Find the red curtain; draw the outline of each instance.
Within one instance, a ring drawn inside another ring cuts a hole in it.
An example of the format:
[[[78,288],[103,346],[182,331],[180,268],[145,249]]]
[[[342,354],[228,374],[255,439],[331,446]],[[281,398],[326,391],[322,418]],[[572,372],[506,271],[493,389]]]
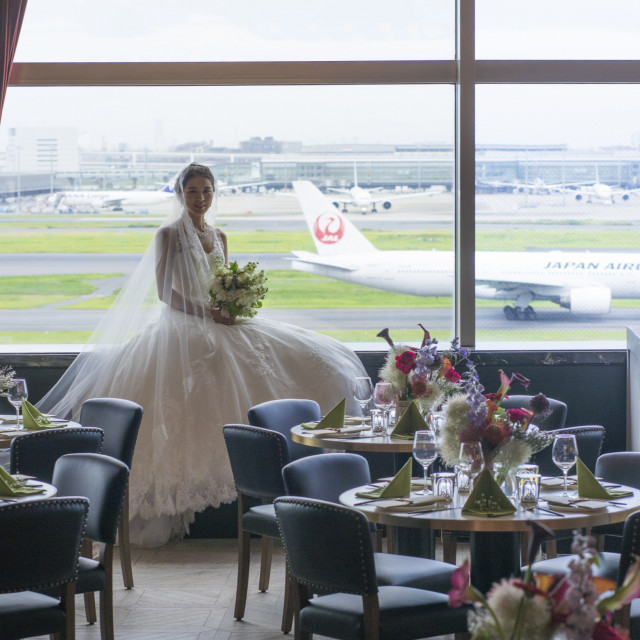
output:
[[[10,73],[27,4],[27,0],[0,0],[0,70],[1,74],[0,81],[0,120],[2,115],[2,110]]]

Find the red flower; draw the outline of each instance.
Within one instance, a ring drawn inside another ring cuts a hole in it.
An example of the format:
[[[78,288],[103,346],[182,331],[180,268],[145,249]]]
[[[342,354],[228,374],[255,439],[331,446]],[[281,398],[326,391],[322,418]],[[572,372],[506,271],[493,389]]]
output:
[[[449,369],[449,370],[445,372],[444,376],[446,380],[453,384],[457,383],[461,380],[461,375],[453,369]]]
[[[516,408],[511,409],[507,409],[506,412],[508,420],[513,423],[521,424],[525,427],[528,426],[533,414],[529,411]]]
[[[484,427],[483,432],[483,438],[487,443],[495,446],[499,446],[509,440],[510,436],[509,428],[506,424],[491,422]]]
[[[432,394],[433,390],[427,378],[423,376],[414,375],[410,383],[412,395],[417,398],[424,398],[428,397]]]
[[[497,392],[492,392],[484,394],[485,399],[491,401],[495,403],[499,402],[502,398],[502,394],[501,394]]]
[[[416,366],[415,360],[416,360],[416,352],[407,350],[400,355],[396,357],[396,368],[406,374],[409,374]]]
[[[628,633],[624,630],[615,628],[609,625],[606,621],[601,620],[596,623],[592,637],[593,640],[627,640],[629,637]]]

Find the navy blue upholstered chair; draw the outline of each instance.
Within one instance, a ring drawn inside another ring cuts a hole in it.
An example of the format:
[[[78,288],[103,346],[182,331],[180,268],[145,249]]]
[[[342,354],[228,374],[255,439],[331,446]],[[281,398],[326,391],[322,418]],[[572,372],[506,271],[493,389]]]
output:
[[[117,398],[93,398],[84,402],[81,408],[80,423],[84,426],[100,427],[104,432],[103,453],[124,462],[131,470],[137,437],[143,414],[143,408],[138,404],[129,400]],[[119,552],[124,585],[128,590],[134,587],[129,537],[129,493],[127,488],[123,502],[122,512],[118,527]]]
[[[259,404],[249,409],[248,414],[249,424],[279,432],[286,438],[289,451],[290,460],[294,460],[323,452],[322,448],[309,447],[292,441],[290,431],[292,427],[305,422],[317,421],[321,419],[321,409],[316,401],[305,399],[278,399]]]
[[[113,605],[113,555],[118,526],[118,521],[128,481],[129,469],[126,464],[110,456],[100,454],[79,453],[62,456],[56,463],[52,482],[57,488],[59,496],[84,496],[90,500],[90,508],[86,523],[84,555],[80,557],[76,589],[77,594],[100,592],[100,616],[101,638],[107,640],[114,640]],[[99,557],[93,559],[90,552],[93,542],[100,543]]]
[[[79,556],[89,504],[88,499],[75,497],[34,500],[0,506],[0,625],[0,640],[11,640],[51,634],[62,640],[74,637],[75,621],[74,595]],[[43,587],[54,589],[59,598],[40,593]]]
[[[63,455],[73,453],[99,453],[103,445],[103,432],[100,428],[66,427],[27,432],[14,438],[10,446],[10,473],[14,474],[18,473],[33,476],[44,482],[51,483],[56,461]]]
[[[282,468],[289,463],[289,452],[285,436],[275,431],[246,425],[224,425],[223,432],[237,492],[238,516],[238,574],[234,617],[239,620],[244,617],[247,596],[250,558],[250,534],[261,536],[261,566],[259,582],[259,591],[266,591],[269,585],[273,540],[280,537],[273,504],[274,498],[286,494],[282,476]],[[291,628],[293,608],[287,582],[285,586],[285,599],[282,622],[282,631],[287,634]]]
[[[282,497],[275,500],[275,508],[287,560],[289,575],[295,586],[295,612],[296,638],[307,640],[314,634],[340,639],[387,640],[409,640],[467,631],[467,609],[449,607],[449,598],[445,594],[402,586],[379,586],[367,519],[363,514],[354,509],[328,502],[297,497]],[[310,599],[311,593],[324,594]]]
[[[567,406],[564,402],[551,398],[547,398],[549,402],[551,410],[550,415],[543,419],[537,419],[533,422],[541,429],[546,430],[564,428],[567,414]],[[519,408],[529,408],[529,402],[533,396],[529,395],[510,395],[501,401],[501,405],[504,409]]]
[[[371,482],[368,463],[362,456],[350,453],[328,453],[294,461],[285,466],[282,472],[287,495],[304,497],[338,503],[340,494],[355,487],[365,485]],[[386,553],[374,553],[376,574],[379,585],[393,585],[408,586],[445,593],[451,589],[451,577],[456,568],[455,565],[430,559]]]

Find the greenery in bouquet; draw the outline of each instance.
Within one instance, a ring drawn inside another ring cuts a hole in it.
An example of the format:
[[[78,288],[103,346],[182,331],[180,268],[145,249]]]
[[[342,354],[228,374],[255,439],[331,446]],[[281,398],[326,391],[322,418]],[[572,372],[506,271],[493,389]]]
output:
[[[500,369],[500,387],[497,392],[485,394],[473,362],[466,357],[465,361],[467,369],[463,376],[463,391],[450,397],[444,408],[444,426],[440,443],[442,459],[452,467],[458,463],[461,442],[481,442],[486,465],[491,467],[495,463],[500,463],[503,476],[551,443],[551,435],[539,429],[530,422],[537,417],[542,418],[550,414],[551,409],[547,398],[541,393],[532,397],[529,409],[505,409],[500,406],[512,385],[517,383],[528,389],[530,381],[520,374],[516,373],[509,377]]]
[[[254,317],[258,309],[262,307],[262,301],[268,291],[266,285],[267,278],[264,270],[257,270],[257,262],[249,262],[243,267],[238,266],[236,260],[227,265],[221,260],[216,263],[209,286],[209,293],[212,303],[226,314],[230,316],[241,317]]]
[[[15,371],[9,366],[5,365],[6,366],[0,366],[0,396],[5,396],[8,389],[12,388],[14,384]]]
[[[473,640],[549,640],[560,637],[570,640],[628,640],[628,633],[612,623],[612,612],[621,609],[640,595],[640,558],[636,558],[629,568],[621,585],[617,589],[614,580],[593,577],[592,565],[598,562],[594,539],[575,533],[572,550],[576,557],[569,562],[569,574],[562,576],[534,574],[531,567],[542,542],[553,538],[553,533],[542,525],[531,521],[528,551],[528,568],[523,579],[505,579],[493,585],[486,596],[469,584],[469,559],[453,573],[449,602],[452,608],[471,603],[474,608],[469,612],[468,625]]]
[[[424,334],[420,348],[394,343],[390,337],[388,328],[383,330],[376,335],[386,340],[390,347],[384,365],[379,372],[380,379],[391,384],[399,400],[416,400],[421,410],[425,413],[440,406],[453,394],[461,390],[461,376],[455,369],[457,363],[467,358],[467,351],[459,347],[458,340],[454,339],[451,343],[449,350],[442,352],[438,351],[438,341],[420,324]]]

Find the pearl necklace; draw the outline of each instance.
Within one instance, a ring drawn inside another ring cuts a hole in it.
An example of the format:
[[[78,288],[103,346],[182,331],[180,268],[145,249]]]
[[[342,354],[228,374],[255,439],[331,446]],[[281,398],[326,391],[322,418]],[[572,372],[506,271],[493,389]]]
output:
[[[202,238],[207,236],[212,229],[206,222],[204,225],[204,229],[202,230],[198,229],[194,224],[194,228],[198,237]]]

